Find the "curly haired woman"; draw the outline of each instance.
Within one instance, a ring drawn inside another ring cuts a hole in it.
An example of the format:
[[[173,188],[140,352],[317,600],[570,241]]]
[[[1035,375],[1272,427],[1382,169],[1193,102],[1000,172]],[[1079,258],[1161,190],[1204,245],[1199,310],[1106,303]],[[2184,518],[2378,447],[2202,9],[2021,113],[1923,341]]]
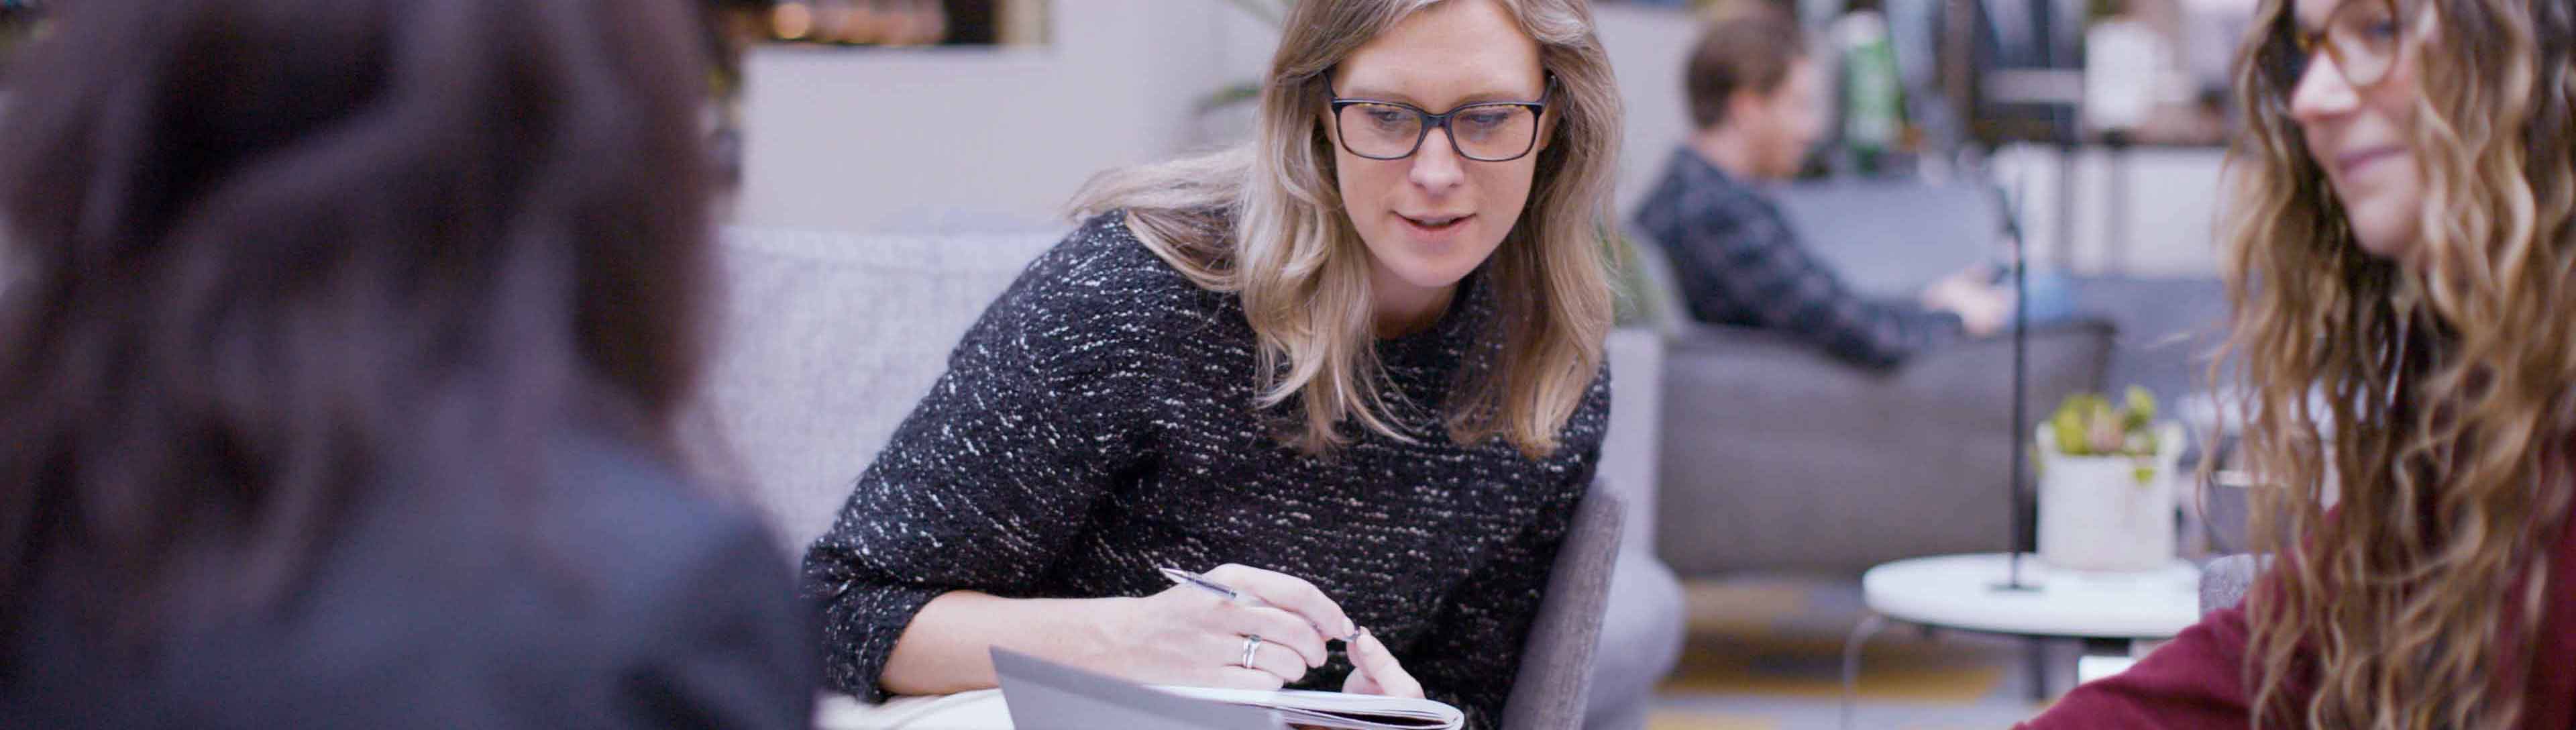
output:
[[[2123,675],[2079,687],[2031,727],[2571,728],[2576,711],[2576,536],[2567,531],[2576,420],[2576,230],[2576,173],[2571,173],[2571,101],[2576,98],[2576,5],[2564,0],[2269,0],[2238,70],[2239,104],[2250,116],[2235,156],[2238,175],[2228,272],[2248,405],[2251,465],[2268,483],[2257,531],[2280,559],[2239,608],[2216,612]]]

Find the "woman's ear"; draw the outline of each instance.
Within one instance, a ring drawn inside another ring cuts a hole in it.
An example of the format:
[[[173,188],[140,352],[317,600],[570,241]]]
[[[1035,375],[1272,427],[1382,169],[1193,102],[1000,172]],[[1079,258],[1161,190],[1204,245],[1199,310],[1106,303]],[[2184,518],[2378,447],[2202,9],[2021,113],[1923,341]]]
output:
[[[1547,149],[1552,143],[1555,130],[1562,118],[1560,111],[1561,103],[1552,103],[1541,108],[1541,116],[1539,123],[1537,150],[1542,151]],[[1551,72],[1542,71],[1543,97],[1562,100],[1563,96],[1552,93],[1558,82]]]
[[[1542,114],[1539,127],[1537,149],[1544,152],[1552,142],[1554,130],[1560,117],[1555,107],[1551,105],[1542,109]]]
[[[1338,94],[1332,90],[1337,89],[1338,79],[1334,78],[1340,69],[1337,64],[1322,71],[1325,93],[1321,95],[1322,102],[1315,113],[1315,121],[1330,149],[1338,151],[1340,147],[1339,132],[1335,109],[1332,101]]]

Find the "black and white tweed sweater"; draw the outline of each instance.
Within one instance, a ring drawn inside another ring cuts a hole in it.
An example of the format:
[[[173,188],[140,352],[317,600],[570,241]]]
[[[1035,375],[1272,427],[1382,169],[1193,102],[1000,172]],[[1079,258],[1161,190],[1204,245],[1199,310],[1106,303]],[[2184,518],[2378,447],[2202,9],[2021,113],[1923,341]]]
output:
[[[1348,425],[1353,441],[1328,459],[1302,455],[1276,438],[1285,409],[1254,410],[1254,336],[1235,296],[1200,289],[1144,247],[1116,213],[1092,219],[1030,266],[963,337],[945,373],[859,480],[832,528],[804,557],[804,588],[824,605],[827,677],[832,687],[878,701],[880,673],[899,635],[925,602],[948,590],[970,589],[1010,598],[1144,596],[1170,587],[1154,568],[1166,564],[1202,570],[1231,561],[1309,579],[1389,645],[1433,697],[1466,709],[1474,727],[1496,726],[1552,561],[1596,463],[1609,406],[1606,368],[1594,381],[1553,456],[1533,461],[1499,439],[1470,447],[1453,444],[1439,428],[1435,409],[1465,366],[1492,361],[1496,293],[1473,278],[1441,321],[1425,331],[1377,344],[1396,401],[1412,445]],[[1350,668],[1338,651],[1331,664],[1308,675],[1304,687],[1336,689]]]

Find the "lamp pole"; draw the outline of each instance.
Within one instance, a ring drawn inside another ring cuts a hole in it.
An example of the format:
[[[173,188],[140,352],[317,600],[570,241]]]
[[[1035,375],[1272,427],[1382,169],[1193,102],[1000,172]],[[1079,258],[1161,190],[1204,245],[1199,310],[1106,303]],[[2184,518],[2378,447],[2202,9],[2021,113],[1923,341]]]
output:
[[[2037,588],[2022,580],[2024,532],[2021,519],[2028,493],[2025,475],[2028,455],[2023,439],[2029,434],[2025,413],[2027,357],[2027,242],[2023,240],[2019,218],[2025,179],[2016,177],[2015,194],[2007,197],[2003,212],[2003,227],[2011,246],[2014,299],[2012,338],[2010,417],[2011,472],[2008,481],[2010,491],[2008,525],[2013,537],[2008,549],[2008,581],[1995,589],[2007,591],[2029,591]]]

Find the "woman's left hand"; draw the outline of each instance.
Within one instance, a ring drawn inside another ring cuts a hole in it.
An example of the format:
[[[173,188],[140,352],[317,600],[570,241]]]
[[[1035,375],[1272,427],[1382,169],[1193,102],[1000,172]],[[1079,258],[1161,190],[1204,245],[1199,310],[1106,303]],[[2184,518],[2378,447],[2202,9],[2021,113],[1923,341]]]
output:
[[[1342,691],[1347,693],[1416,698],[1425,698],[1422,686],[1403,668],[1391,651],[1370,632],[1363,628],[1357,640],[1345,648],[1355,670],[1346,678]]]

